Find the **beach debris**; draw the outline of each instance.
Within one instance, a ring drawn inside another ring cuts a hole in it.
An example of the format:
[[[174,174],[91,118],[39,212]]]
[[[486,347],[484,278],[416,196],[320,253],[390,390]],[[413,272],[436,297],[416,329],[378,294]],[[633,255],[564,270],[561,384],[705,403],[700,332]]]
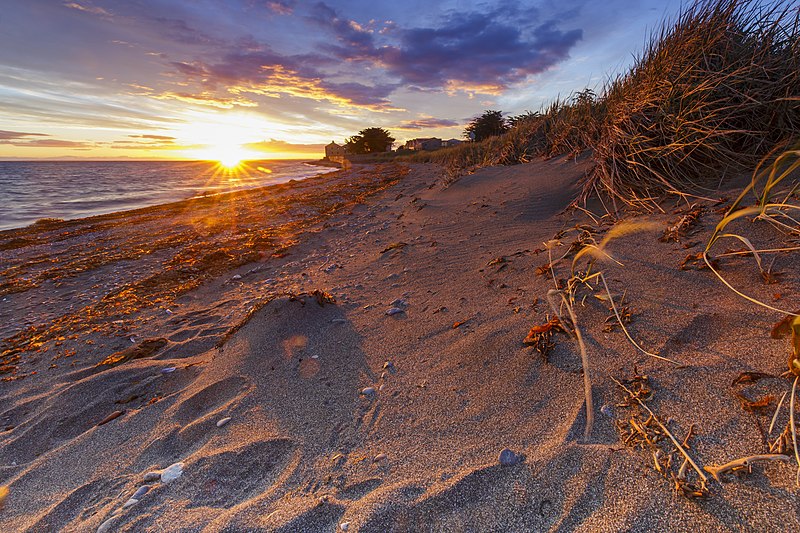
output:
[[[622,325],[631,323],[632,319],[632,309],[628,306],[618,308],[619,319],[618,321],[617,316],[613,313],[607,317],[606,317],[602,331],[608,333],[613,332],[618,327]]]
[[[701,251],[696,253],[687,255],[679,266],[679,270],[703,270],[708,268],[708,264],[706,264],[703,251]],[[714,269],[718,269],[718,260],[709,258],[709,262]]]
[[[777,399],[772,395],[767,395],[753,401],[738,393],[734,393],[735,396],[744,410],[748,412],[756,412],[766,408]]]
[[[350,523],[348,522],[341,522],[339,526],[342,532],[343,531],[348,531],[350,527]]]
[[[404,309],[402,309],[398,307],[391,307],[384,313],[388,316],[393,316],[398,314],[405,313]]]
[[[216,422],[216,426],[219,428],[225,425],[229,422],[230,422],[232,418],[230,417],[225,417]]]
[[[703,212],[703,206],[692,206],[688,212],[681,217],[677,223],[667,228],[658,240],[665,243],[672,242],[680,243],[682,238],[689,236],[696,232],[696,227]]]
[[[390,371],[394,369],[395,368],[393,362],[386,360],[383,365],[383,369],[390,370]]]
[[[782,339],[792,334],[792,323],[798,314],[800,316],[800,309],[793,314],[788,315],[774,325],[770,334],[771,338],[776,339]]]
[[[534,326],[530,329],[523,343],[528,346],[533,346],[536,351],[545,359],[556,344],[551,340],[555,332],[566,332],[557,316],[548,319],[546,323]]]
[[[408,245],[407,243],[403,242],[394,242],[389,245],[379,253],[383,254],[392,250],[401,249]]]
[[[487,266],[491,266],[499,264],[503,264],[508,262],[508,261],[507,257],[501,256],[494,259],[493,259],[487,263]]]
[[[145,482],[149,482],[160,481],[161,479],[161,471],[152,471],[154,472],[149,472],[144,475],[143,479]]]
[[[704,467],[704,470],[711,474],[717,481],[720,481],[720,475],[730,472],[736,472],[741,470],[745,470],[751,474],[753,464],[760,461],[780,461],[791,462],[791,457],[781,454],[763,454],[761,455],[754,455],[741,458],[731,461],[722,465],[708,465]]]
[[[126,412],[124,411],[126,410],[117,410],[119,411],[115,411],[107,416],[100,422],[96,426],[101,426],[116,419]]]
[[[600,408],[600,412],[604,415],[610,418],[613,418],[614,414],[613,409],[609,404],[605,404]]]
[[[145,339],[135,346],[121,350],[110,355],[95,366],[97,367],[113,367],[131,360],[148,357],[152,355],[168,343],[167,339],[161,338]]]
[[[645,402],[652,398],[652,392],[647,375],[641,375],[635,370],[633,378],[621,381],[610,377],[624,391],[624,400],[617,405],[621,407],[636,407],[637,411],[627,420],[618,419],[615,424],[625,445],[646,449],[651,453],[654,468],[662,477],[672,480],[677,493],[691,499],[708,497],[708,477],[698,466],[686,450],[690,434],[684,440],[684,444],[680,443],[673,434]],[[675,473],[674,452],[666,445],[670,442],[684,459]],[[688,466],[692,467],[699,479],[693,483],[687,477]],[[691,427],[688,434],[695,432]]]
[[[180,478],[183,472],[184,464],[180,462],[171,465],[162,471],[160,477],[162,482],[166,484],[170,483]]]
[[[759,372],[749,371],[745,371],[747,372],[742,372],[732,381],[731,385],[750,383],[754,383],[759,380],[765,378],[772,378],[776,376],[770,374]]]
[[[0,486],[0,509],[1,511],[9,494],[9,490],[8,487],[4,486]]]
[[[168,367],[161,370],[161,374],[168,374],[173,372],[178,369],[175,367]]]
[[[367,397],[371,397],[375,392],[375,388],[370,386],[365,388],[359,393],[362,395]]]
[[[501,466],[513,466],[517,464],[521,461],[521,457],[517,454],[508,448],[504,448],[499,454],[498,461]]]

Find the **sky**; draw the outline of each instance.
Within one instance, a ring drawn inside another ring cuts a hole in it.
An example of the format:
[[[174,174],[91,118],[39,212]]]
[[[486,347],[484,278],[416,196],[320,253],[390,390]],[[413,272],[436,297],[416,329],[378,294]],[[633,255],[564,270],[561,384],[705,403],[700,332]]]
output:
[[[4,0],[0,16],[0,159],[73,158],[96,159],[144,159],[299,158],[320,156],[325,143],[342,142],[366,127],[385,127],[399,142],[418,137],[462,138],[465,123],[490,108],[517,115],[589,86],[599,92],[610,75],[626,70],[665,17],[673,17],[681,4],[676,0],[541,0],[515,1],[345,0],[341,1],[253,0]]]

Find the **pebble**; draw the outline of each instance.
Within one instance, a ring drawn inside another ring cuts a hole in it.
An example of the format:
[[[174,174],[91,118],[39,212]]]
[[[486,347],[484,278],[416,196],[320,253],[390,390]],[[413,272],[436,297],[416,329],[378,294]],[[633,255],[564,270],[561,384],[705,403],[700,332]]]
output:
[[[223,426],[229,422],[233,418],[229,417],[225,417],[217,421],[216,425],[218,428]]]
[[[403,299],[400,298],[396,299],[392,302],[390,304],[391,307],[396,307],[400,308],[407,307],[407,302]]]
[[[404,313],[404,310],[396,307],[391,307],[393,308],[388,309],[385,314],[389,316],[392,316],[397,314]]]
[[[137,499],[131,498],[123,504],[122,509],[126,509],[138,503],[140,501]]]
[[[135,499],[138,500],[150,490],[151,486],[149,485],[144,485],[139,487],[131,497],[131,499]]]
[[[499,457],[499,461],[500,465],[505,466],[512,466],[518,464],[520,461],[520,457],[510,449],[506,448],[500,452]]]
[[[105,533],[109,531],[113,525],[114,520],[115,521],[116,517],[111,517],[105,521],[98,527],[97,532],[98,533]]]
[[[373,458],[373,462],[377,463],[385,461],[388,461],[388,456],[384,453],[380,453]]]
[[[161,481],[164,483],[169,483],[177,479],[182,475],[183,471],[183,463],[176,463],[171,465],[161,472]]]
[[[383,365],[383,369],[393,369],[394,367],[393,363],[389,361],[386,361]]]
[[[370,396],[374,394],[376,392],[375,391],[374,387],[365,387],[361,392],[362,395],[366,396]]]
[[[348,522],[344,522],[340,523],[340,529],[343,531],[348,531],[350,526],[350,523]]]
[[[610,405],[606,404],[600,408],[601,413],[608,417],[612,417],[614,416],[612,407]]]
[[[236,274],[232,276],[232,279],[237,280],[243,279],[241,278],[243,277],[239,274]]]
[[[149,472],[144,475],[144,481],[147,482],[160,481],[161,477],[161,472],[155,471],[157,472]]]
[[[176,367],[168,367],[161,370],[162,375],[163,374],[166,374],[174,372],[176,369]]]

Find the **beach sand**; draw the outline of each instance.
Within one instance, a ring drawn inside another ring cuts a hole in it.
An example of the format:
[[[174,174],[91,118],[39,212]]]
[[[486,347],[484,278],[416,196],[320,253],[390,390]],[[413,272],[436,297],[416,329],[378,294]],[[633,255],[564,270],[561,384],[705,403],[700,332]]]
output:
[[[616,426],[627,428],[637,408],[620,406],[626,397],[614,382],[647,374],[652,397],[646,403],[682,442],[694,424],[687,451],[701,467],[767,451],[764,437],[779,397],[792,386],[786,371],[790,340],[770,338],[770,329],[783,315],[757,307],[732,293],[708,270],[678,269],[687,254],[700,251],[728,202],[696,201],[703,208],[692,234],[667,244],[658,238],[691,209],[686,203],[664,204],[665,212],[631,218],[658,226],[611,240],[606,249],[619,263],[599,261],[613,294],[624,297],[630,334],[646,349],[682,363],[678,366],[644,355],[629,343],[620,327],[612,328],[602,285],[581,289],[575,310],[590,360],[595,422],[590,439],[583,439],[586,419],[580,354],[574,339],[558,332],[547,358],[522,342],[529,330],[552,316],[546,298],[552,283],[544,244],[565,229],[553,256],[563,255],[585,226],[599,242],[612,224],[566,208],[577,193],[587,163],[554,159],[517,166],[485,168],[443,188],[441,169],[431,165],[372,165],[274,188],[84,220],[0,233],[3,290],[0,329],[4,342],[0,370],[0,485],[10,489],[0,516],[2,531],[446,531],[787,531],[800,529],[796,463],[773,461],[708,482],[708,498],[692,499],[676,493],[673,480],[657,472],[651,448],[626,446]],[[784,273],[776,284],[764,284],[751,256],[724,257],[719,266],[732,284],[776,306],[796,308],[800,274],[791,255],[777,255],[771,270]],[[784,246],[786,237],[771,229],[741,221],[735,225],[760,247]],[[144,477],[180,462],[183,474],[169,483]],[[744,409],[738,395],[753,401],[772,395],[768,407]],[[568,279],[571,257],[553,266],[556,279]],[[731,384],[744,371],[767,373],[755,382]],[[151,487],[133,505],[122,508],[143,484]],[[787,425],[784,406],[770,441]],[[669,472],[676,473],[683,457],[675,453]],[[736,189],[713,194],[735,199]]]

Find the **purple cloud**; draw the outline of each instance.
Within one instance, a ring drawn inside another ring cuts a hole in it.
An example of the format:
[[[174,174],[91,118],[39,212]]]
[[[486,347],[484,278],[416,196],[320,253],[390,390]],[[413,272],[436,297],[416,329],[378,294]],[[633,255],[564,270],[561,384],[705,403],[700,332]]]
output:
[[[273,12],[279,15],[291,15],[294,9],[295,1],[268,1],[266,4],[267,8]]]
[[[583,32],[579,29],[564,31],[559,30],[556,21],[551,20],[533,27],[522,27],[505,20],[506,14],[501,10],[488,13],[451,13],[437,28],[395,28],[391,33],[399,38],[397,43],[382,44],[376,42],[375,33],[353,21],[341,18],[334,9],[320,2],[315,7],[311,20],[332,32],[338,44],[325,47],[341,59],[353,62],[368,61],[381,66],[407,84],[438,88],[449,87],[456,81],[468,86],[504,88],[523,80],[529,75],[541,73],[569,57],[569,50],[582,39]]]
[[[405,121],[397,126],[396,129],[403,130],[415,130],[450,127],[458,126],[461,124],[456,121],[448,119],[428,118]]]

